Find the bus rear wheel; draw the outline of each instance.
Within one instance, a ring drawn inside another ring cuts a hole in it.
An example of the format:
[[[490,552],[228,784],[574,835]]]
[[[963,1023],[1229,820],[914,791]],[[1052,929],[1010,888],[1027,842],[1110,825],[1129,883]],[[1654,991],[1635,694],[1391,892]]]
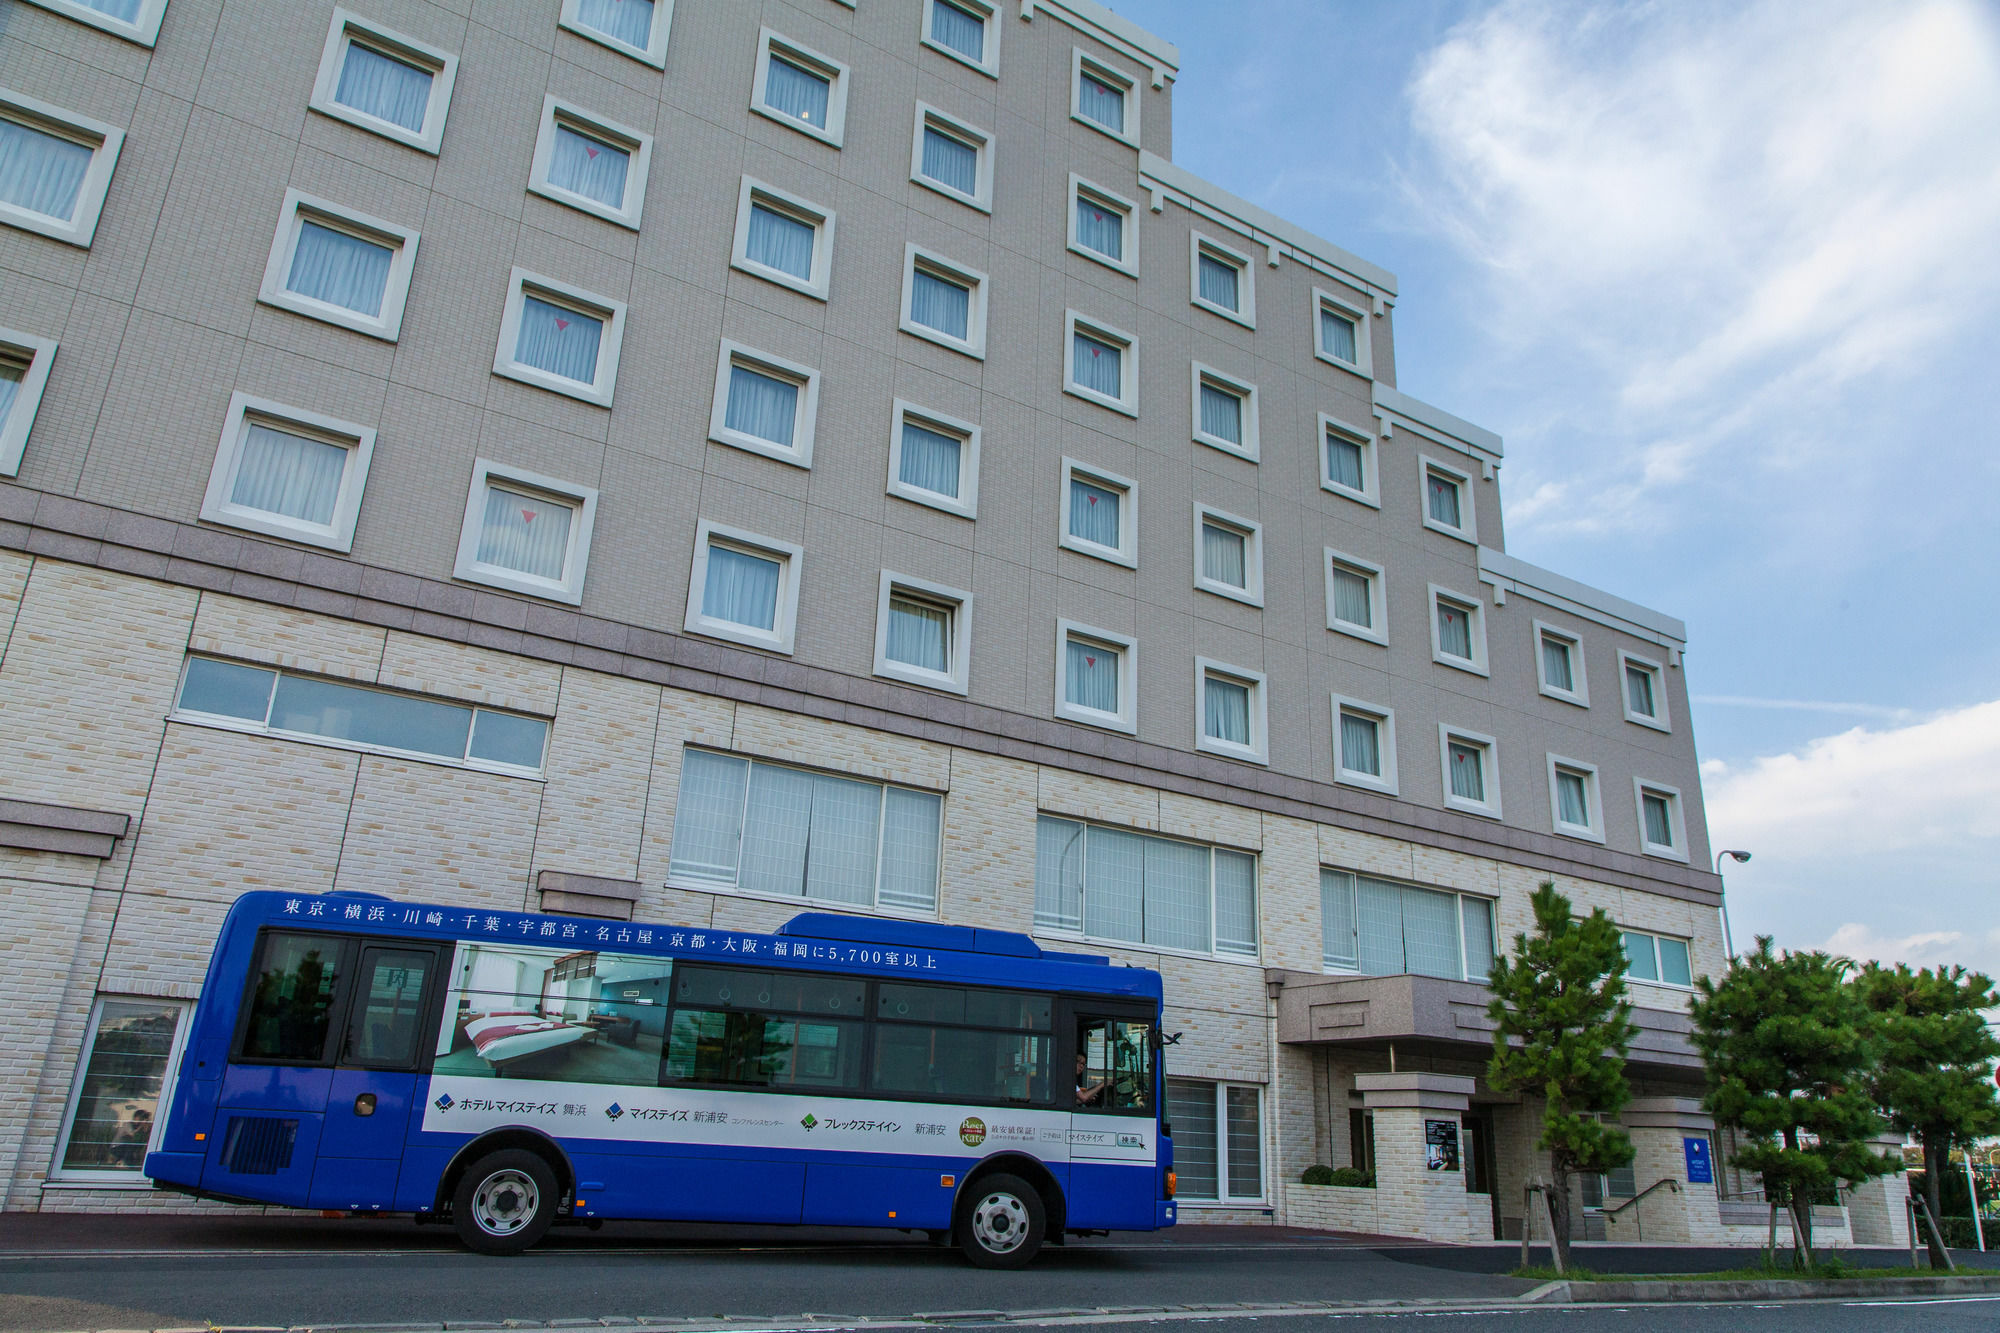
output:
[[[453,1221],[460,1239],[473,1251],[493,1255],[513,1255],[525,1250],[541,1240],[551,1225],[558,1202],[558,1189],[554,1173],[541,1155],[522,1149],[510,1149],[492,1153],[474,1162],[459,1181],[453,1196]]]
[[[957,1228],[958,1240],[968,1259],[976,1266],[992,1269],[1019,1269],[1032,1262],[1042,1246],[1045,1229],[1045,1209],[1039,1192],[1025,1181],[1013,1175],[998,1173],[978,1179],[966,1194]]]

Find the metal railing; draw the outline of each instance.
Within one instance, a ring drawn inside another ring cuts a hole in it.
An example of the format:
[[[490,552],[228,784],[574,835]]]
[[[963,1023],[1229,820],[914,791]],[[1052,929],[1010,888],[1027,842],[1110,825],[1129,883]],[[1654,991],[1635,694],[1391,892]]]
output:
[[[1619,1214],[1633,1207],[1663,1187],[1676,1194],[1681,1192],[1680,1182],[1676,1178],[1668,1177],[1657,1181],[1615,1206],[1600,1208],[1600,1212],[1607,1224]],[[1637,1240],[1643,1241],[1643,1210],[1636,1215]]]

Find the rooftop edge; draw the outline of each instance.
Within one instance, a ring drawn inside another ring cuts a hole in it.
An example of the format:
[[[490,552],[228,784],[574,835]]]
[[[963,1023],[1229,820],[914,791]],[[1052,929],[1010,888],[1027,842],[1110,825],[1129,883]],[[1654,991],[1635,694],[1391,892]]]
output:
[[[1477,549],[1481,579],[1500,587],[1503,581],[1526,597],[1573,611],[1626,632],[1635,632],[1664,646],[1679,649],[1688,642],[1685,622],[1552,572],[1484,544]]]
[[[1111,40],[1110,45],[1124,44],[1153,68],[1153,87],[1161,87],[1166,77],[1177,77],[1181,63],[1178,47],[1119,15],[1097,0],[1021,0],[1020,15],[1022,21],[1031,23],[1039,11],[1045,11],[1073,26]]]

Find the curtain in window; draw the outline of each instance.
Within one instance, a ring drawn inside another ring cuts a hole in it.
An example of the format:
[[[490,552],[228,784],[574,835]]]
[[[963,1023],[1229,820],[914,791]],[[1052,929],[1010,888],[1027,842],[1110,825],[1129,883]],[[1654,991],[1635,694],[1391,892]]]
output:
[[[296,294],[375,318],[380,316],[388,277],[395,252],[391,247],[359,238],[307,220],[302,220],[286,287]]]
[[[1372,628],[1372,605],[1368,578],[1339,567],[1333,569],[1335,600],[1335,619],[1364,628]]]
[[[907,421],[902,426],[899,479],[904,484],[956,499],[960,496],[959,484],[961,440]]]
[[[1080,332],[1074,335],[1072,354],[1072,378],[1082,388],[1116,399],[1122,397],[1122,350]]]
[[[1666,798],[1648,793],[1643,800],[1647,841],[1660,847],[1673,847],[1675,843],[1670,806]]]
[[[1066,703],[1115,715],[1119,709],[1119,653],[1115,650],[1071,638],[1066,645]]]
[[[982,20],[946,0],[932,0],[931,34],[935,40],[975,61],[983,61],[985,26]]]
[[[1322,869],[1321,882],[1323,962],[1330,967],[1357,968],[1354,876],[1343,872]]]
[[[94,155],[92,148],[0,117],[0,200],[32,212],[66,221],[73,216],[80,189]]]
[[[1226,1114],[1228,1164],[1227,1190],[1231,1199],[1257,1199],[1263,1196],[1259,1092],[1256,1088],[1230,1086],[1224,1089]]]
[[[911,315],[914,322],[962,340],[968,336],[970,288],[919,269],[914,274]]]
[[[702,614],[708,618],[768,631],[774,628],[781,571],[780,561],[713,544],[709,548],[704,586]]]
[[[1327,455],[1328,477],[1332,483],[1356,491],[1366,491],[1362,445],[1346,438],[1329,433],[1327,437]]]
[[[670,859],[670,876],[727,886],[736,885],[746,786],[750,766],[745,760],[690,749],[684,752]]]
[[[1222,952],[1255,957],[1259,952],[1257,907],[1256,858],[1245,854],[1217,849],[1213,854],[1216,950]]]
[[[921,166],[923,175],[965,195],[972,196],[977,194],[978,152],[971,145],[927,126],[924,130]]]
[[[1541,640],[1544,681],[1550,688],[1569,691],[1574,689],[1569,646],[1563,642],[1545,637]]]
[[[949,641],[952,613],[947,609],[908,599],[891,597],[885,651],[889,660],[944,674],[949,670]]]
[[[1080,75],[1079,90],[1079,111],[1081,115],[1120,134],[1124,132],[1124,96],[1122,90],[1113,88],[1087,75]]]
[[[596,201],[610,208],[621,209],[625,206],[629,154],[626,150],[596,137],[584,134],[559,123],[555,127],[554,141],[548,171],[549,183],[553,186]]]
[[[724,422],[727,429],[790,448],[794,443],[795,419],[799,389],[798,385],[738,366],[732,366]]]
[[[1434,521],[1453,528],[1462,527],[1459,488],[1456,482],[1433,473],[1426,473],[1426,481],[1429,515]]]
[[[1654,981],[1659,979],[1653,937],[1639,932],[1623,932],[1621,938],[1628,961],[1628,976],[1635,980]]]
[[[812,775],[812,810],[804,891],[806,897],[843,903],[867,905],[874,901],[883,790],[881,786],[823,775]]]
[[[432,72],[350,40],[334,95],[335,102],[418,134],[423,131],[434,81]]]
[[[1243,400],[1238,396],[1205,383],[1200,386],[1200,412],[1202,433],[1235,444],[1242,444],[1242,420]]]
[[[489,486],[476,558],[479,562],[558,582],[563,578],[573,512],[570,506],[495,486]]]
[[[1405,887],[1402,906],[1406,970],[1412,973],[1450,979],[1462,979],[1457,899],[1455,895]]]
[[[1144,908],[1144,943],[1198,952],[1209,952],[1211,941],[1210,892],[1210,851],[1205,847],[1158,838],[1143,838]],[[1103,830],[1093,830],[1093,839]],[[1250,947],[1255,948],[1253,932]]]
[[[1488,978],[1494,958],[1493,905],[1489,900],[1467,896],[1459,899],[1466,960],[1466,976],[1468,980],[1484,981]]]
[[[597,318],[524,295],[515,357],[518,362],[579,383],[594,384],[603,322]]]
[[[1473,657],[1470,630],[1469,614],[1465,609],[1439,601],[1437,607],[1439,649],[1443,654],[1469,660]]]
[[[814,250],[817,230],[814,226],[754,202],[750,213],[746,252],[748,260],[808,282],[812,278]]]
[[[807,852],[811,835],[814,775],[797,770],[762,764],[752,764],[741,840],[739,886],[746,891],[799,897],[804,893]]]
[[[1086,892],[1084,905],[1087,934],[1105,939],[1144,942],[1145,886],[1145,839],[1132,833],[1094,826],[1086,833]]]
[[[1628,707],[1631,712],[1648,717],[1656,716],[1654,703],[1652,675],[1641,668],[1627,666],[1626,673]]]
[[[932,911],[936,907],[938,875],[941,799],[935,794],[890,787],[886,788],[879,897],[881,905]]]
[[[1198,258],[1199,295],[1202,300],[1231,311],[1238,311],[1238,290],[1239,272],[1235,267],[1203,254]]]
[[[817,129],[826,130],[831,83],[828,79],[773,54],[769,61],[765,92],[766,105],[783,115],[795,118]]]
[[[642,51],[649,49],[654,15],[654,0],[579,0],[578,20],[583,26],[616,39]]]
[[[245,432],[230,499],[234,505],[321,525],[331,524],[348,456],[345,448],[252,423]]]
[[[1202,565],[1204,578],[1240,589],[1246,587],[1246,539],[1242,533],[1204,522],[1202,530]]]
[[[1686,986],[1692,985],[1691,965],[1688,942],[1666,937],[1657,937],[1661,981],[1672,984]]]
[[[1071,821],[1040,817],[1037,822],[1035,921],[1038,928],[1073,931],[1082,930],[1082,899],[1085,856],[1085,825]]]
[[[1069,529],[1072,536],[1115,550],[1119,548],[1120,508],[1122,497],[1120,492],[1072,477],[1070,481],[1070,504]]]
[[[1173,1129],[1174,1166],[1177,1174],[1177,1197],[1189,1200],[1218,1198],[1220,1179],[1215,1084],[1182,1080],[1169,1080],[1167,1086],[1167,1108]]]
[[[1320,315],[1322,345],[1326,355],[1354,364],[1357,360],[1356,326],[1353,320],[1323,308]]]
[[[1478,748],[1451,742],[1448,746],[1450,788],[1454,797],[1479,802],[1484,802],[1483,751]]]
[[[1557,776],[1558,815],[1562,823],[1588,828],[1590,821],[1586,781],[1583,775],[1558,769]]]
[[[1204,678],[1204,735],[1212,739],[1247,746],[1251,743],[1250,722],[1250,690],[1247,685],[1211,676]]]
[[[1380,723],[1374,719],[1343,710],[1341,714],[1341,760],[1343,768],[1378,777],[1382,775],[1380,747]]]
[[[1082,247],[1122,262],[1123,254],[1123,230],[1124,216],[1119,212],[1080,197],[1075,201],[1077,240]]]
[[[25,368],[9,360],[0,359],[0,427],[4,427],[11,413],[21,382],[25,375]]]
[[[1356,877],[1357,948],[1360,972],[1369,975],[1395,975],[1405,972],[1402,915],[1402,892],[1399,886],[1363,877]]]

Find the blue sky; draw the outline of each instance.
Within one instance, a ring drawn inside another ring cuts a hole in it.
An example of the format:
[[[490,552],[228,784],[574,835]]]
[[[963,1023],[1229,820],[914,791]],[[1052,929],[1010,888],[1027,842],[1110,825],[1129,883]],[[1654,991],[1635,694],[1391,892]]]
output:
[[[1687,620],[1689,679],[1714,842],[1755,853],[1728,881],[1737,940],[1770,931],[1782,945],[2000,970],[2000,623],[1995,613],[2000,458],[1991,446],[2000,405],[2000,7],[1989,0],[1666,0],[1618,5],[1532,0],[1115,0],[1114,9],[1181,47],[1173,157],[1182,165],[1397,273],[1397,372],[1401,389],[1504,434],[1507,546],[1513,553]]]

